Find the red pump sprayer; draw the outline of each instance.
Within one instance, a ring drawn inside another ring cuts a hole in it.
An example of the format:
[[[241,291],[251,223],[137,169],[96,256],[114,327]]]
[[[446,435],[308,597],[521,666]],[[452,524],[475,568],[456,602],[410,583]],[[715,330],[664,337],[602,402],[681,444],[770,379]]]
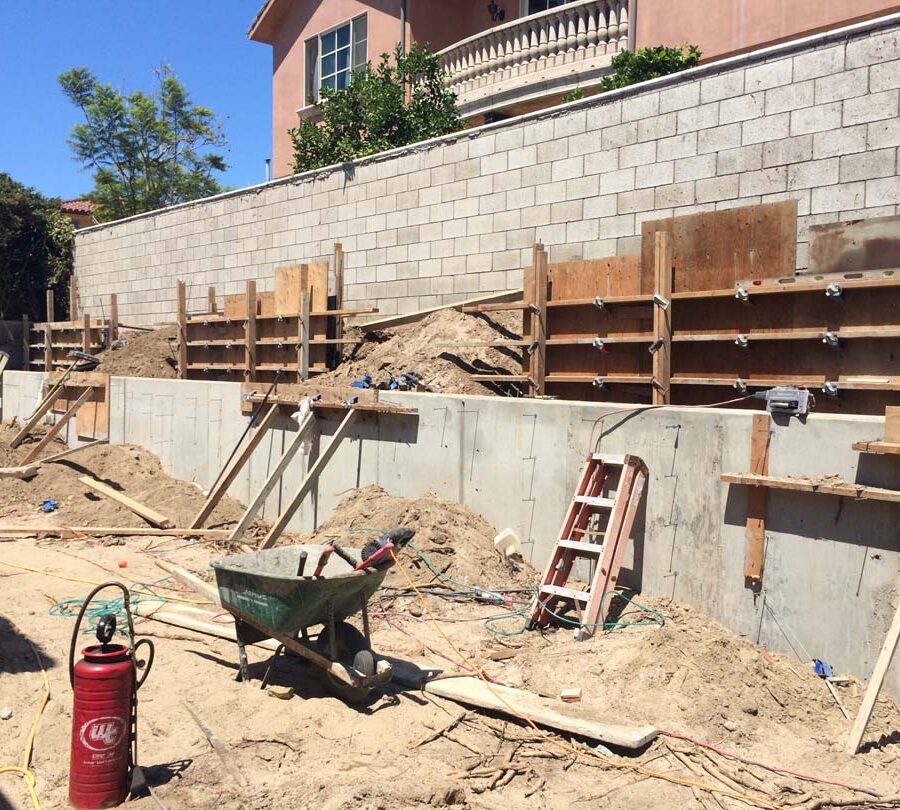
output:
[[[69,788],[69,803],[80,810],[98,810],[119,805],[128,793],[131,775],[137,760],[137,692],[149,673],[154,658],[154,648],[151,641],[143,639],[135,643],[128,588],[117,582],[109,582],[95,588],[85,600],[77,618],[70,647],[69,662],[70,682],[74,692]],[[117,587],[124,593],[124,607],[128,622],[128,645],[110,643],[116,628],[116,616],[112,613],[101,616],[96,629],[98,643],[82,649],[82,659],[75,663],[75,654],[81,622],[88,605],[98,592],[108,587]],[[135,654],[141,645],[147,645],[147,661],[138,660]]]

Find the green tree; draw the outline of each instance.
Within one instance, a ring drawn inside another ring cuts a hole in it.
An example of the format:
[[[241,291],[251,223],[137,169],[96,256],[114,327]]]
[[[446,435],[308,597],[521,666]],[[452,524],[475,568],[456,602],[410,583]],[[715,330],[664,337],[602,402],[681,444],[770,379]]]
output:
[[[188,93],[169,66],[156,71],[158,86],[151,94],[138,91],[125,95],[108,84],[102,84],[88,68],[74,68],[57,77],[63,92],[84,114],[85,121],[74,126],[68,141],[77,160],[93,171],[94,188],[88,197],[100,205],[99,217],[105,220],[117,219],[218,193],[222,189],[214,174],[227,169],[223,157],[210,149],[226,145],[223,130],[212,110],[192,103]]]
[[[457,131],[462,127],[455,95],[443,87],[444,73],[436,57],[425,47],[416,42],[405,55],[398,44],[392,61],[385,52],[376,68],[369,63],[352,74],[349,86],[341,89],[323,88],[317,103],[321,116],[321,122],[304,121],[300,127],[289,131],[294,147],[294,171],[298,173],[358,158]]]
[[[48,198],[12,179],[8,174],[0,172],[0,319],[17,319],[26,313],[33,319],[43,319],[43,293],[46,288],[54,288],[61,292],[65,290],[72,270],[73,260],[74,229],[70,220],[61,211],[60,200]]]
[[[614,72],[604,78],[599,86],[599,91],[604,92],[684,70],[696,66],[699,62],[701,53],[697,46],[684,44],[674,47],[658,46],[639,48],[634,51],[619,51],[610,62]]]

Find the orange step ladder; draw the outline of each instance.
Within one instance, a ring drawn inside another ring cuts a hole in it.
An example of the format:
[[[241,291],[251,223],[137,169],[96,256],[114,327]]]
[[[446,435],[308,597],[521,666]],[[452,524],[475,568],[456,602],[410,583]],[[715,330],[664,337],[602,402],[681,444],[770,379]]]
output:
[[[529,624],[529,630],[549,625],[560,609],[574,612],[580,626],[578,640],[587,640],[606,619],[634,521],[646,485],[647,469],[640,457],[631,455],[617,456],[595,452],[587,460],[578,485],[567,512],[554,550],[533,603]],[[595,565],[589,588],[583,591],[566,586],[574,563],[579,557],[593,560]]]

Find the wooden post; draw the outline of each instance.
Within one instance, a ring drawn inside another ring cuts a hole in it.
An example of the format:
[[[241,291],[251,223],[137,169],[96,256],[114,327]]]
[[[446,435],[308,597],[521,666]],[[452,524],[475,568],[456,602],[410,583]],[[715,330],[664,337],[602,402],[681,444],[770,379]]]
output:
[[[334,243],[334,250],[335,302],[335,310],[342,310],[344,297],[344,252],[340,243]],[[332,367],[336,367],[340,362],[342,354],[342,344],[338,343],[333,347],[332,358]],[[339,340],[343,338],[343,318],[338,315],[335,319],[334,337]]]
[[[22,337],[23,359],[23,370],[28,371],[30,366],[30,322],[27,315],[22,315]]]
[[[94,392],[94,387],[87,387],[75,402],[71,404],[67,411],[62,416],[33,448],[26,458],[23,460],[22,465],[27,465],[36,459],[45,446],[50,443]],[[63,391],[62,387],[58,390]]]
[[[113,293],[110,296],[110,323],[108,335],[108,345],[111,346],[118,340],[119,334],[119,322],[118,309],[117,294]]]
[[[178,343],[178,354],[177,358],[179,379],[187,379],[187,323],[186,300],[186,285],[184,281],[179,280],[177,283],[177,321]]]
[[[53,322],[55,317],[54,292],[52,289],[46,289],[46,322]]]
[[[765,525],[767,494],[767,487],[750,487],[748,492],[747,513],[745,535],[745,563],[744,567],[745,585],[758,591],[762,586],[765,546]],[[771,418],[767,412],[753,415],[751,439],[750,472],[754,474],[768,475]]]
[[[54,294],[53,290],[49,289],[46,292],[46,319],[44,327],[44,361],[45,371],[51,372],[53,369],[52,324],[55,315]]]
[[[845,752],[850,755],[856,754],[869,721],[884,679],[886,675],[895,651],[900,643],[900,606],[899,604],[894,616],[867,687],[863,700],[850,732]]]
[[[544,396],[546,369],[546,355],[547,297],[548,277],[547,254],[540,242],[535,247],[534,252],[533,272],[534,276],[534,301],[535,308],[531,313],[531,342],[532,350],[530,358],[530,375],[534,383],[534,396]]]
[[[256,316],[257,308],[256,285],[255,280],[248,280],[246,287],[246,302],[247,308],[245,330],[245,380],[249,382],[256,380],[257,334],[257,327]]]
[[[652,404],[658,405],[670,403],[671,355],[671,311],[673,252],[671,234],[659,230],[655,234],[654,255],[654,277],[655,293],[668,303],[665,307],[654,303],[653,319],[656,348],[653,355]]]
[[[524,306],[522,318],[522,336],[525,347],[529,347],[533,339],[532,328],[532,312],[530,308],[534,303],[534,270],[536,263],[536,254],[540,247],[539,243],[535,243],[533,247],[533,256],[531,266],[523,270],[523,302]],[[531,356],[527,351],[523,351],[522,358],[522,374],[529,377],[531,373]]]
[[[300,314],[298,321],[300,329],[299,366],[301,382],[307,380],[309,376],[310,309],[310,294],[306,289],[301,292],[301,299]]]
[[[78,290],[77,279],[73,274],[70,278],[69,289],[69,320],[74,321],[78,321]]]
[[[208,289],[208,312],[212,314],[217,314],[217,304],[215,287],[211,285]]]
[[[82,351],[87,354],[91,353],[92,346],[91,331],[91,322],[89,314],[85,312],[83,316],[82,335]]]

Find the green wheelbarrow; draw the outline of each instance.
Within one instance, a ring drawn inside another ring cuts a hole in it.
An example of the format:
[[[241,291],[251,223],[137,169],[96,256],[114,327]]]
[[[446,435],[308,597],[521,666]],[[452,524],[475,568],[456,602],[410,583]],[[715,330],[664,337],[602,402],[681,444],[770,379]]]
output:
[[[343,549],[334,545],[299,545],[282,547],[233,556],[213,562],[221,604],[234,616],[242,682],[250,682],[245,645],[272,638],[280,643],[263,680],[265,686],[275,660],[286,649],[318,667],[327,690],[349,703],[364,702],[373,687],[391,680],[391,664],[376,658],[371,649],[367,602],[382,583],[392,560],[389,553],[392,548],[404,545],[415,533],[409,529],[395,529],[370,542],[362,549]],[[362,615],[362,632],[345,620],[358,612]],[[310,633],[311,628],[320,628],[317,633]]]

